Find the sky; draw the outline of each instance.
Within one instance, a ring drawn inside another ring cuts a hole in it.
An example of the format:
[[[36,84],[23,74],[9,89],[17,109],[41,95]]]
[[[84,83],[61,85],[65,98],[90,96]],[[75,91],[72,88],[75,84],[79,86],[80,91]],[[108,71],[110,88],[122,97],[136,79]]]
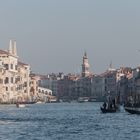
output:
[[[95,74],[102,73],[108,69],[110,62],[112,62],[114,68],[125,67],[125,66],[134,68],[140,65],[140,15],[139,17],[140,10],[139,6],[140,4],[140,0],[71,0],[0,0],[0,49],[8,49],[10,39],[15,39],[17,42],[18,55],[20,60],[31,65],[32,71],[43,74],[63,72],[66,73],[80,73],[81,71],[82,58],[86,50],[89,59],[90,69]]]

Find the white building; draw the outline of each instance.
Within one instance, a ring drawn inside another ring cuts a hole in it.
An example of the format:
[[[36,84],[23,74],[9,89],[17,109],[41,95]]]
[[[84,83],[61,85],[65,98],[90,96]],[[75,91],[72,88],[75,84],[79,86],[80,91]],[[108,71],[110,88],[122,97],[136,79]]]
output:
[[[0,87],[2,87],[0,90],[0,101],[3,102],[8,102],[10,103],[15,102],[18,100],[27,100],[28,98],[30,89],[29,84],[30,80],[29,78],[30,70],[30,66],[26,64],[19,62],[17,54],[16,45],[16,41],[14,40],[10,40],[9,49],[10,50],[6,51],[0,50],[0,65],[1,69],[0,74]]]

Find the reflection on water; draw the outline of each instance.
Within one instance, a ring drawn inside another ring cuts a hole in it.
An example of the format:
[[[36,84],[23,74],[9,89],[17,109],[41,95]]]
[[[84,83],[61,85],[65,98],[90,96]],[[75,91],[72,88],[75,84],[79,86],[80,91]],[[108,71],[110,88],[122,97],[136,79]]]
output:
[[[102,114],[100,111],[100,103],[57,103],[55,104],[45,104],[41,105],[39,104],[33,105],[29,105],[25,108],[16,108],[14,105],[10,106],[0,106],[0,139],[18,140],[19,139],[28,140],[26,139],[35,140],[73,140],[113,140],[140,140],[140,122],[139,120],[140,116],[136,115],[131,115],[126,112],[121,107],[121,112],[117,113],[109,114]]]

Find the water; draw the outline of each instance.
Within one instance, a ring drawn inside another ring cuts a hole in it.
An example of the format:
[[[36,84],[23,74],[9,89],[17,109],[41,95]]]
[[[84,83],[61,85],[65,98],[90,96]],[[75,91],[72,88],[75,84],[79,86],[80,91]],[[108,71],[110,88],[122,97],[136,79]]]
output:
[[[121,112],[112,114],[102,114],[100,111],[100,103],[58,103],[54,104],[30,105],[25,108],[16,108],[14,105],[10,106],[6,106],[0,105],[0,140],[129,140],[140,140],[140,115],[131,115],[126,112],[122,109]]]

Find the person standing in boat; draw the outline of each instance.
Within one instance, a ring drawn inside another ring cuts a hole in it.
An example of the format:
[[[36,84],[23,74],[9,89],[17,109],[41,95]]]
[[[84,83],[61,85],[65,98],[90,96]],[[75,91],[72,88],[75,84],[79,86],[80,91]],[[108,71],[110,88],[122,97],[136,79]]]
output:
[[[115,98],[112,100],[113,104],[113,108],[116,109],[116,105]]]
[[[104,102],[103,107],[105,110],[107,106],[106,102]]]

